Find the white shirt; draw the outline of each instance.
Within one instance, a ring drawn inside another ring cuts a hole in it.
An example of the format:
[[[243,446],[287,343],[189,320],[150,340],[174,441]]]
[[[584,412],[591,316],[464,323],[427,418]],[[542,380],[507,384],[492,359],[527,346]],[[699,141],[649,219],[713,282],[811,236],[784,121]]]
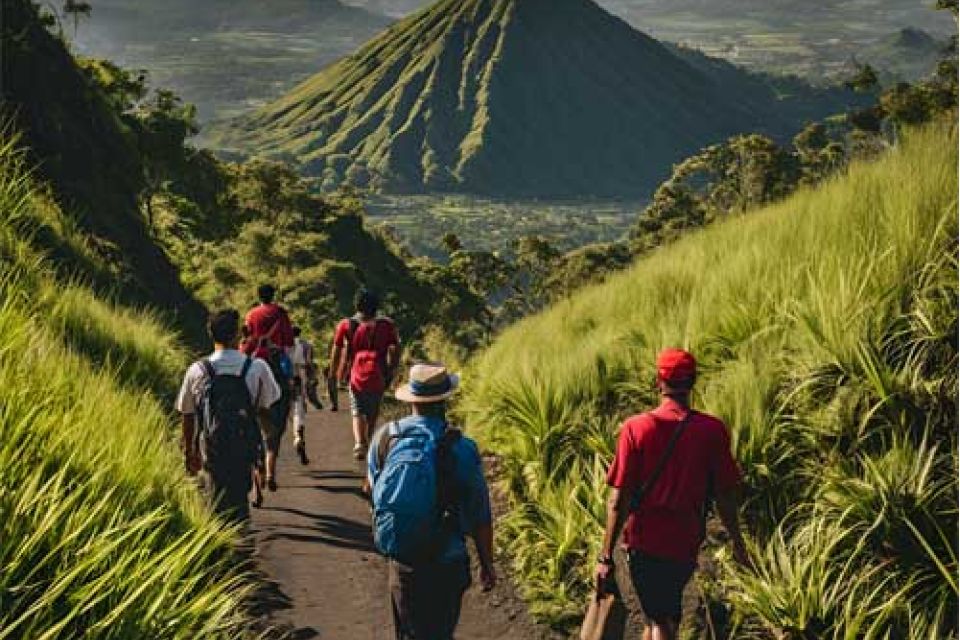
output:
[[[247,373],[245,380],[255,407],[265,409],[273,405],[281,396],[281,391],[267,363],[259,359],[254,359]],[[197,361],[187,369],[176,403],[176,409],[182,414],[190,415],[196,412],[197,400],[202,392],[206,374],[201,363]],[[239,375],[247,358],[245,354],[233,349],[216,351],[208,357],[216,373],[227,375]]]

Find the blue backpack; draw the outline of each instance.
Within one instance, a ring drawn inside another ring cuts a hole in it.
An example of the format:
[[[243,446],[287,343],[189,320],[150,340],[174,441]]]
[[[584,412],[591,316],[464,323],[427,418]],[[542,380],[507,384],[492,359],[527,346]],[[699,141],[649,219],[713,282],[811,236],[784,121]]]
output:
[[[379,551],[387,557],[410,565],[433,560],[442,552],[449,537],[458,527],[455,510],[456,500],[456,485],[452,445],[461,437],[458,429],[446,429],[442,437],[437,440],[428,427],[417,425],[401,428],[400,422],[393,422],[383,430],[378,446],[380,472],[373,487],[373,526],[375,543]]]

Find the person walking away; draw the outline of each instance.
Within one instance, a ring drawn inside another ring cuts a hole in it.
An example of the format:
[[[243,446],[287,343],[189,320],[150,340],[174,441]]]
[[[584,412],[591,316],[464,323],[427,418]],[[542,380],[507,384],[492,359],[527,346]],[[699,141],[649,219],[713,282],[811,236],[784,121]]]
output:
[[[691,409],[690,396],[696,377],[696,360],[690,353],[677,349],[666,349],[657,359],[657,383],[662,399],[660,406],[652,411],[628,418],[621,427],[615,458],[608,472],[607,481],[612,488],[608,501],[606,527],[596,571],[598,593],[609,590],[614,568],[614,550],[621,528],[632,581],[645,617],[644,640],[671,640],[677,637],[682,611],[682,593],[695,568],[699,549],[704,537],[707,500],[714,499],[721,520],[730,537],[735,558],[746,563],[747,558],[738,520],[738,499],[739,471],[730,451],[730,437],[726,426],[718,418]]]
[[[353,452],[356,459],[362,460],[369,442],[370,434],[377,420],[383,394],[395,374],[399,359],[399,339],[395,325],[391,319],[377,316],[379,300],[376,294],[367,290],[360,290],[356,298],[357,315],[341,320],[336,328],[330,366],[336,366],[339,380],[348,382],[355,444]]]
[[[286,427],[291,406],[293,370],[289,355],[294,345],[293,329],[286,309],[274,302],[276,290],[272,284],[264,284],[257,289],[260,303],[247,313],[244,324],[249,334],[245,344],[245,353],[267,362],[281,390],[281,397],[270,409],[271,419],[261,423],[264,428],[265,456],[265,482],[269,491],[276,491],[276,468],[279,445]]]
[[[182,417],[182,441],[187,472],[194,475],[201,472],[203,483],[210,493],[215,511],[232,520],[243,521],[249,517],[248,493],[251,487],[251,470],[258,457],[262,441],[256,418],[269,419],[269,409],[280,396],[280,390],[266,362],[252,358],[238,351],[239,328],[239,312],[229,309],[215,314],[209,319],[208,328],[214,344],[214,352],[206,358],[194,363],[187,369],[176,402],[176,408]]]
[[[303,465],[310,464],[306,452],[305,436],[306,406],[308,388],[316,389],[316,366],[314,360],[313,347],[311,343],[301,337],[300,327],[294,325],[293,330],[295,343],[291,355],[291,361],[293,365],[292,399],[291,416],[294,428],[295,440],[295,449]],[[318,410],[322,408],[317,399],[315,390],[313,394],[317,401],[315,405]]]
[[[409,383],[397,390],[396,399],[410,404],[413,415],[382,426],[376,433],[368,453],[368,482],[372,492],[374,539],[379,550],[388,557],[390,597],[397,640],[452,640],[459,619],[462,598],[471,581],[465,536],[473,537],[480,565],[480,581],[485,592],[493,588],[497,579],[493,563],[493,529],[489,494],[477,445],[448,424],[445,404],[458,387],[459,377],[449,374],[442,365],[419,365],[410,368]]]

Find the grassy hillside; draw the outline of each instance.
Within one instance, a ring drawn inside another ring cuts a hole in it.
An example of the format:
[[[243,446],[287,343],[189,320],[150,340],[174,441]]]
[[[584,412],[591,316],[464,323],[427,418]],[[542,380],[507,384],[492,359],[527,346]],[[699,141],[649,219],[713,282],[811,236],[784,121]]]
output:
[[[92,269],[109,271],[88,240],[25,170],[25,159],[14,150],[17,141],[7,130],[0,151],[0,441],[0,638],[238,638],[245,626],[243,601],[250,589],[231,553],[235,534],[210,516],[182,470],[169,411],[171,395],[188,358],[175,335],[151,313],[124,307],[94,295],[90,289],[57,269],[41,248],[53,243],[85,258]]]
[[[735,454],[745,472],[745,522],[753,541],[758,574],[738,571],[725,562],[706,592],[733,604],[731,638],[956,637],[957,505],[957,129],[940,124],[905,132],[900,145],[873,162],[857,164],[815,190],[802,190],[782,203],[693,234],[638,261],[634,267],[511,328],[472,364],[462,407],[470,428],[502,456],[513,503],[502,537],[537,614],[557,622],[576,618],[603,527],[604,468],[611,457],[620,420],[655,403],[653,363],[658,350],[672,344],[694,350],[703,365],[695,405],[724,419],[733,432]]]
[[[396,24],[354,54],[325,69],[277,101],[249,115],[215,127],[207,138],[220,149],[296,159],[329,189],[345,183],[387,192],[453,191],[526,196],[646,195],[664,176],[670,164],[706,144],[743,130],[790,134],[803,122],[842,108],[842,96],[805,94],[780,100],[774,86],[725,66],[721,75],[710,65],[692,63],[587,0],[443,0]]]

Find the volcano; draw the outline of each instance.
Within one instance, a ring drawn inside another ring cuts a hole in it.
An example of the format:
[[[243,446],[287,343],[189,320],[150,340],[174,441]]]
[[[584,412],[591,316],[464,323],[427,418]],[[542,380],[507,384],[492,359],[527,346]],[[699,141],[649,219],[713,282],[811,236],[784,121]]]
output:
[[[519,197],[644,196],[670,172],[671,164],[705,146],[739,132],[758,131],[776,135],[795,132],[804,120],[836,109],[836,100],[784,101],[767,81],[723,63],[658,42],[588,0],[444,0],[393,25],[356,52],[318,73],[282,98],[250,114],[216,126],[207,138],[222,150],[292,159],[308,174],[320,177],[326,189],[346,184],[388,193],[456,192]]]

